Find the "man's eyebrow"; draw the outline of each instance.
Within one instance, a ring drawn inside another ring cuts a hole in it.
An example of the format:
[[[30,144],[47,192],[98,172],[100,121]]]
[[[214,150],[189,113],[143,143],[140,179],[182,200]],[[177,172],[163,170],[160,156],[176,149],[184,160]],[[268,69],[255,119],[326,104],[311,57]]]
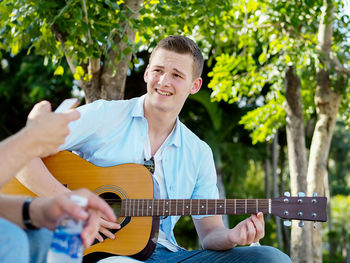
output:
[[[186,76],[186,74],[178,69],[177,68],[173,68],[172,70],[179,74],[183,76]],[[153,68],[158,68],[163,69],[166,67],[159,65],[153,65]]]
[[[175,68],[173,68],[174,71],[184,76],[185,76],[187,75],[183,72]]]
[[[164,66],[159,65],[155,65],[152,67],[160,68],[164,69]]]

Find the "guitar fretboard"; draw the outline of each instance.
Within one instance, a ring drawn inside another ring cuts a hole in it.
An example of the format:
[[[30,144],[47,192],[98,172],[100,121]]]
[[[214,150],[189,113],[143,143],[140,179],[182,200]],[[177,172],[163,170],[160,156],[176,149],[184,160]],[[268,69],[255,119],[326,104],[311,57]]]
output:
[[[240,214],[251,214],[261,212],[265,214],[271,213],[271,199],[123,199],[121,207],[121,216],[159,216],[204,215]]]

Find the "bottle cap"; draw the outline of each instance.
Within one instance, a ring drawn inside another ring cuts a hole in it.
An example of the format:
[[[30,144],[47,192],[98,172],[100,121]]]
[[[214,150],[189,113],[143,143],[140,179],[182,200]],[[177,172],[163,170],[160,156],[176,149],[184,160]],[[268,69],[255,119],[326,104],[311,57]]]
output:
[[[82,207],[86,207],[88,202],[88,199],[85,197],[76,195],[72,195],[70,198],[74,203]]]

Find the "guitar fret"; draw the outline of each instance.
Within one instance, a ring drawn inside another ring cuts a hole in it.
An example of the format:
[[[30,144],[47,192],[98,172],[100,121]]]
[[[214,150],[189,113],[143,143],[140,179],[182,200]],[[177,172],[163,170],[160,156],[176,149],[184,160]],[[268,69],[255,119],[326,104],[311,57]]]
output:
[[[185,204],[184,203],[184,199],[182,199],[183,208],[182,211],[182,215],[184,215],[184,210]]]
[[[166,203],[169,204],[169,208],[168,212],[169,210],[168,215],[172,214],[171,213],[171,203],[173,202],[169,201]]]
[[[176,206],[176,210],[175,215],[177,215],[177,211],[178,207],[177,209],[178,205],[178,200],[177,199],[175,200]]]
[[[126,202],[128,206],[128,208],[126,212],[128,213],[126,213],[129,217],[130,215],[130,206],[129,199],[126,199]]]
[[[256,213],[260,212],[258,210],[258,205],[259,207],[258,202],[260,200],[256,199]]]
[[[206,215],[208,215],[208,199],[206,199]]]
[[[135,202],[135,199],[132,199],[130,200],[131,202],[130,206],[131,204],[131,214],[129,215],[134,216],[135,214],[135,204],[134,206]]]
[[[149,205],[149,201],[147,198],[146,205],[146,214],[148,217],[148,209]]]
[[[165,202],[166,201],[162,200],[163,204],[163,216],[165,216]]]
[[[153,217],[154,213],[153,209],[154,205],[154,199],[152,199],[152,214],[151,214]]]
[[[132,203],[132,199],[128,199],[130,200],[129,203],[129,216],[131,216]]]
[[[224,201],[224,214],[226,214],[226,198]]]
[[[144,199],[142,199],[142,217],[144,214],[143,215],[144,210]]]
[[[247,200],[245,198],[245,214],[247,214]]]
[[[158,201],[157,212],[157,216],[159,216],[159,199],[156,201]]]
[[[138,198],[137,203],[137,216],[141,215],[140,214],[139,203],[140,205],[140,201]]]
[[[215,216],[217,213],[217,199],[215,199]]]
[[[236,199],[234,199],[234,214],[237,214],[237,208]]]
[[[190,201],[190,215],[192,215],[192,198]]]

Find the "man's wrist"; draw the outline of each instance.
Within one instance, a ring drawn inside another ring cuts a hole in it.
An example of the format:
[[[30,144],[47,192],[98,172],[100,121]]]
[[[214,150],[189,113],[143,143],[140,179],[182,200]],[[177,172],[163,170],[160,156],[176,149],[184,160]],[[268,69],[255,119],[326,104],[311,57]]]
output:
[[[22,214],[23,222],[24,226],[28,229],[39,229],[33,222],[31,214],[30,209],[32,203],[35,199],[31,197],[29,197],[24,201],[22,209]]]
[[[26,145],[26,147],[22,147],[26,149],[25,154],[26,154],[28,159],[30,160],[36,157],[37,157],[41,156],[42,152],[42,147],[38,141],[36,132],[32,130],[30,126],[25,126],[19,133],[18,135],[24,138],[20,140]]]

